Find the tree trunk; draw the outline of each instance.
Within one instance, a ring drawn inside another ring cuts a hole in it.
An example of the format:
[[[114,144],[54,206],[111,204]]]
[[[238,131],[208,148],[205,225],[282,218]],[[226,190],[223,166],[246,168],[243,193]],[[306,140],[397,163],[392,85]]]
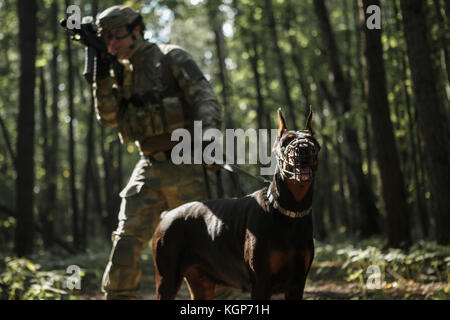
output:
[[[411,240],[409,229],[409,209],[406,200],[406,195],[402,171],[401,171],[392,124],[390,118],[385,69],[383,58],[383,50],[381,40],[381,30],[370,30],[364,27],[365,33],[365,55],[367,60],[368,70],[369,93],[368,98],[368,105],[372,120],[373,135],[377,161],[381,179],[381,187],[387,214],[387,231],[389,244],[393,247],[400,247],[404,244],[409,245]],[[370,5],[381,6],[378,0],[363,0],[364,13]]]
[[[379,233],[378,210],[375,204],[372,191],[362,171],[362,164],[361,151],[358,142],[358,136],[356,131],[349,122],[343,126],[344,148],[343,156],[348,167],[350,193],[355,206],[356,206],[359,219],[359,229],[361,237],[367,237]],[[347,82],[344,78],[338,56],[338,50],[328,17],[328,13],[325,5],[324,0],[314,0],[315,11],[319,21],[319,25],[322,36],[329,60],[331,70],[334,76],[334,84],[337,97],[340,103],[340,109],[338,112],[340,115],[349,114],[352,108],[350,100],[350,89]]]
[[[450,178],[449,131],[448,122],[444,106],[438,94],[436,76],[432,66],[427,28],[424,22],[424,2],[420,0],[400,0],[403,22],[414,92],[416,103],[421,142],[425,158],[427,171],[430,183],[431,197],[433,204],[432,211],[435,219],[436,239],[439,244],[448,245],[450,241],[450,215],[450,197],[447,196],[450,189]]]
[[[263,53],[264,72],[263,73],[263,87],[267,98],[271,97],[273,99],[274,95],[270,87],[270,83],[273,78],[274,80],[273,70],[270,66],[271,61],[271,54],[270,50],[264,50]],[[267,128],[277,127],[277,123],[271,113],[275,114],[275,109],[268,103],[266,110],[266,124]],[[263,48],[269,45],[268,41],[264,38],[265,43],[263,44]],[[275,105],[279,105],[283,102],[275,103]]]
[[[22,256],[32,253],[34,240],[33,217],[33,203],[34,198],[33,194],[34,182],[34,130],[35,124],[34,113],[35,109],[34,100],[35,80],[36,72],[35,67],[37,35],[36,37],[37,4],[35,0],[18,0],[19,34],[20,65],[18,130],[17,153],[16,207],[17,217],[17,222],[15,238],[15,251],[18,256]]]
[[[362,6],[361,0],[356,0],[353,7],[354,13],[354,21],[356,40],[356,65],[357,83],[358,81],[361,95],[361,101],[366,103],[367,99],[367,81],[363,71],[367,69],[366,62],[362,53],[362,39],[363,28],[365,28],[365,15]],[[372,167],[372,142],[370,128],[371,119],[367,109],[367,105],[364,103],[363,106],[364,110],[363,115],[364,113],[363,126],[364,138],[366,145],[365,155],[367,163],[367,178],[370,188],[373,188]]]
[[[82,250],[85,251],[88,245],[88,223],[89,201],[90,190],[95,191],[93,188],[93,173],[95,162],[94,128],[94,121],[95,115],[93,91],[90,89],[90,109],[88,119],[88,131],[86,139],[86,159],[84,171],[83,188],[83,194],[81,228],[81,242]],[[92,6],[92,16],[96,17],[98,8],[97,1],[93,1]],[[83,102],[84,96],[82,89],[83,87],[81,76],[80,79],[80,92]]]
[[[224,112],[224,116],[225,128],[233,128],[233,121],[231,117],[232,112],[230,109],[229,97],[231,96],[228,83],[227,71],[226,70],[224,52],[224,41],[222,29],[222,25],[218,26],[215,26],[213,31],[215,35],[215,43],[216,49],[219,68],[219,76],[222,88],[221,92]]]
[[[10,156],[12,166],[17,173],[17,160],[16,155],[11,142],[11,138],[5,123],[0,113],[0,126],[9,156]],[[3,46],[3,50],[2,51],[4,54],[5,65],[5,69],[4,70],[5,74],[10,74],[11,67],[10,66],[10,61],[8,51],[8,46],[6,45],[1,45]],[[4,105],[11,105],[10,97],[6,96],[5,98],[4,96]]]
[[[16,168],[17,164],[17,160],[12,147],[10,136],[6,127],[5,123],[3,119],[0,114],[0,125],[3,135],[6,145],[6,147],[11,158],[11,162],[12,162],[14,168]]]
[[[233,126],[231,115],[232,113],[231,106],[229,102],[229,97],[231,97],[228,81],[227,71],[225,63],[225,47],[224,49],[225,42],[223,33],[222,29],[223,25],[223,18],[221,12],[218,8],[220,2],[216,0],[208,0],[206,4],[209,19],[209,23],[214,34],[214,40],[216,51],[216,55],[219,68],[219,77],[222,89],[221,91],[222,101],[224,113],[224,122],[225,128],[232,128]]]
[[[74,72],[70,38],[67,34],[66,38],[66,42],[68,66],[68,71],[67,75],[68,81],[68,95],[69,117],[70,117],[69,124],[69,153],[70,181],[71,208],[72,212],[72,233],[74,246],[77,250],[81,247],[81,243],[79,229],[79,212],[77,191],[76,184],[76,175],[77,173],[75,169],[75,143],[73,121],[74,123]],[[70,3],[66,0],[66,8]]]
[[[407,64],[404,50],[399,48],[399,52],[398,55],[401,62],[401,68],[402,84],[405,101],[405,105],[407,113],[408,131],[408,135],[411,153],[409,155],[413,162],[413,174],[415,187],[416,201],[416,208],[418,213],[420,228],[424,238],[428,238],[430,224],[428,214],[428,210],[425,204],[426,203],[425,194],[425,180],[423,176],[424,172],[420,172],[421,169],[419,163],[421,160],[421,152],[418,146],[419,142],[416,141],[417,131],[417,126],[414,125],[415,121],[414,120],[415,118],[413,114],[414,111],[411,105],[410,96],[407,83],[408,76],[407,75]],[[398,16],[398,6],[396,1],[393,1],[396,31],[399,33],[401,30],[401,22]]]
[[[423,170],[422,173],[421,178],[419,178],[419,169],[418,158],[420,159],[420,151],[417,158],[417,151],[419,150],[418,143],[415,142],[414,135],[415,129],[413,123],[414,118],[412,114],[411,108],[411,104],[409,95],[406,83],[406,62],[403,57],[402,66],[402,73],[404,78],[403,82],[405,99],[405,103],[407,112],[407,116],[409,131],[408,137],[409,136],[411,152],[411,158],[413,161],[413,172],[415,187],[416,201],[418,214],[420,223],[420,227],[424,238],[427,238],[429,233],[429,226],[430,224],[428,216],[428,211],[426,206],[425,191],[425,180],[423,176]]]
[[[296,14],[295,6],[293,6],[291,1],[289,0],[286,5],[286,17],[284,25],[285,30],[288,34],[288,38],[291,48],[291,58],[297,72],[298,82],[304,99],[305,111],[305,115],[311,104],[310,89],[306,74],[304,68],[303,60],[301,52],[296,38],[294,33],[289,31],[293,29],[292,22],[295,20]]]
[[[40,86],[39,85],[41,116],[41,136],[43,139],[43,143],[42,147],[43,151],[43,167],[45,171],[45,177],[43,185],[42,198],[39,204],[39,214],[40,222],[44,231],[42,235],[45,248],[51,248],[53,240],[53,221],[49,207],[51,205],[48,200],[48,181],[47,176],[49,172],[49,157],[51,152],[50,147],[48,129],[47,102],[47,97],[44,73],[44,68],[40,66],[39,70]]]
[[[51,96],[52,96],[50,125],[48,129],[49,133],[50,143],[49,147],[50,149],[47,159],[48,165],[48,172],[46,172],[47,188],[46,192],[47,204],[47,214],[49,221],[48,229],[53,231],[48,231],[53,236],[54,223],[57,213],[57,184],[58,172],[57,159],[59,151],[59,114],[58,105],[59,89],[58,56],[59,52],[58,45],[58,35],[60,31],[58,23],[58,1],[55,0],[51,6],[52,36],[53,45],[52,50],[52,57],[50,63],[51,87]]]
[[[433,3],[437,18],[439,27],[438,34],[438,39],[440,43],[441,49],[443,53],[443,59],[442,59],[444,63],[443,68],[446,74],[447,78],[447,84],[450,84],[450,62],[449,45],[450,39],[448,34],[450,30],[449,30],[441,11],[440,0],[433,0]],[[445,2],[449,2],[448,0]]]
[[[336,218],[335,203],[334,199],[333,186],[333,179],[334,177],[330,168],[329,146],[331,146],[331,141],[327,135],[322,135],[322,144],[323,148],[322,153],[322,175],[324,183],[324,188],[323,192],[325,196],[324,200],[326,204],[331,229],[334,233],[338,230]]]
[[[279,44],[276,22],[272,4],[272,0],[265,0],[265,12],[268,18],[269,27],[270,33],[272,40],[273,45],[273,49],[275,53],[277,66],[279,70],[280,77],[286,104],[288,108],[288,115],[291,121],[290,121],[289,125],[292,130],[297,130],[297,126],[296,119],[295,110],[290,93],[290,88],[287,77],[285,64]]]
[[[348,2],[348,0],[343,0],[343,8],[344,24],[346,27],[344,32],[345,44],[345,49],[344,56],[346,71],[345,77],[348,81],[348,85],[351,86],[352,84],[351,72],[352,66],[352,50],[353,46],[351,42],[351,34],[350,13],[351,9],[349,9]],[[358,58],[361,56],[357,56]]]
[[[344,186],[345,184],[344,178],[345,174],[345,165],[342,157],[341,146],[341,138],[340,140],[341,132],[340,127],[340,123],[338,120],[335,136],[335,148],[337,155],[337,173],[339,188],[339,196],[337,206],[337,213],[340,217],[341,225],[346,227],[347,231],[354,232],[353,228],[350,221],[351,219],[352,213],[349,205],[347,199]],[[336,109],[336,101],[329,91],[326,85],[323,81],[319,81],[320,91],[328,102],[330,109]],[[328,143],[333,143],[331,138]]]
[[[255,83],[255,88],[257,96],[257,121],[258,129],[263,129],[264,125],[263,123],[265,112],[264,101],[262,93],[261,80],[261,76],[258,70],[258,64],[259,58],[257,41],[256,36],[254,32],[250,31],[251,43],[251,47],[247,44],[246,44],[249,54],[249,58],[254,79]]]
[[[86,159],[84,171],[83,186],[83,193],[81,231],[81,238],[82,248],[84,252],[87,248],[88,242],[87,237],[88,229],[89,196],[92,189],[93,169],[93,164],[95,163],[94,140],[93,141],[94,131],[94,120],[95,116],[94,103],[93,93],[91,91],[91,99],[89,116],[88,125],[88,131],[86,139]]]
[[[449,24],[450,18],[450,1],[446,0],[444,1],[445,7],[445,11],[447,19],[447,24]]]

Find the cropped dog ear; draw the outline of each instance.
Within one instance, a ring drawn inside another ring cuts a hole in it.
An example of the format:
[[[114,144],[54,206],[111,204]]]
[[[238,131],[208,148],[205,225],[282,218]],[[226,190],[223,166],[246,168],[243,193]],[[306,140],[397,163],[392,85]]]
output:
[[[312,111],[312,107],[310,104],[309,109],[309,113],[307,119],[306,128],[312,133],[310,134],[314,134],[313,128],[312,125],[312,117],[313,113]]]
[[[278,116],[279,127],[278,130],[278,137],[280,138],[287,129],[286,127],[286,123],[284,117],[282,113],[281,108],[278,108],[277,112]]]

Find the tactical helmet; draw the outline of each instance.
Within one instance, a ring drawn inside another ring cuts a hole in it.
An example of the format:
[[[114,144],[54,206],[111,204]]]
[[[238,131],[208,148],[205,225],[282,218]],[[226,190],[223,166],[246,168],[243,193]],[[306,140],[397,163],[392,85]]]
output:
[[[123,26],[127,26],[129,33],[138,25],[142,23],[142,17],[139,13],[128,6],[122,5],[117,5],[109,8],[103,11],[99,16],[97,20],[98,32],[102,33],[108,30],[111,30]]]

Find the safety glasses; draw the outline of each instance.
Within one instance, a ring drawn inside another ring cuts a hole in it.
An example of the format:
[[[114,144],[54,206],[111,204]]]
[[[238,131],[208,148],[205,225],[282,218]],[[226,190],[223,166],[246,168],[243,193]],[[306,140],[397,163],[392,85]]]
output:
[[[119,28],[107,32],[102,35],[102,36],[106,43],[108,43],[114,39],[117,40],[122,40],[130,36],[130,34],[126,28]]]

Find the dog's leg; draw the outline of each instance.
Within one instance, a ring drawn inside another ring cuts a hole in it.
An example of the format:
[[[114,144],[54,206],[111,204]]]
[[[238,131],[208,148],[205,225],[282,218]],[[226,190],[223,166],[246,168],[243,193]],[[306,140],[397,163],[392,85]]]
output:
[[[271,288],[266,285],[262,284],[258,284],[260,285],[254,285],[252,289],[251,295],[251,299],[254,300],[270,300],[272,294],[271,292]]]
[[[154,234],[152,247],[153,249],[153,257],[155,269],[156,291],[156,299],[161,300],[174,300],[181,286],[183,277],[179,272],[177,267],[181,256],[179,252],[177,252],[168,246],[163,247],[161,244],[163,235],[158,226]]]
[[[157,280],[156,291],[156,299],[159,300],[174,300],[179,290],[182,283],[182,278],[183,277],[180,276],[176,277],[161,277]]]
[[[296,269],[295,275],[290,281],[290,286],[285,292],[285,299],[288,300],[302,300],[306,279],[306,275],[304,266],[302,264],[297,268]]]
[[[293,284],[285,293],[285,300],[302,300],[307,276],[309,272],[312,262],[314,255],[314,249],[304,251],[297,261],[296,265],[298,266],[298,270],[295,274],[299,275],[292,280]]]
[[[156,300],[174,300],[181,286],[183,278],[182,275],[177,273],[175,264],[164,270],[163,272],[158,268],[157,259],[155,259],[155,269],[156,291]]]
[[[214,296],[214,292],[215,284],[207,278],[206,274],[198,267],[192,266],[184,273],[188,286],[189,291],[191,296],[191,300],[212,300]]]
[[[272,287],[271,280],[270,282],[271,276],[269,275],[267,276],[259,276],[253,284],[251,292],[251,299],[254,300],[270,300],[272,293]]]
[[[306,277],[306,275],[297,285],[293,286],[286,291],[285,294],[285,299],[288,300],[302,300],[303,296],[304,289]]]

